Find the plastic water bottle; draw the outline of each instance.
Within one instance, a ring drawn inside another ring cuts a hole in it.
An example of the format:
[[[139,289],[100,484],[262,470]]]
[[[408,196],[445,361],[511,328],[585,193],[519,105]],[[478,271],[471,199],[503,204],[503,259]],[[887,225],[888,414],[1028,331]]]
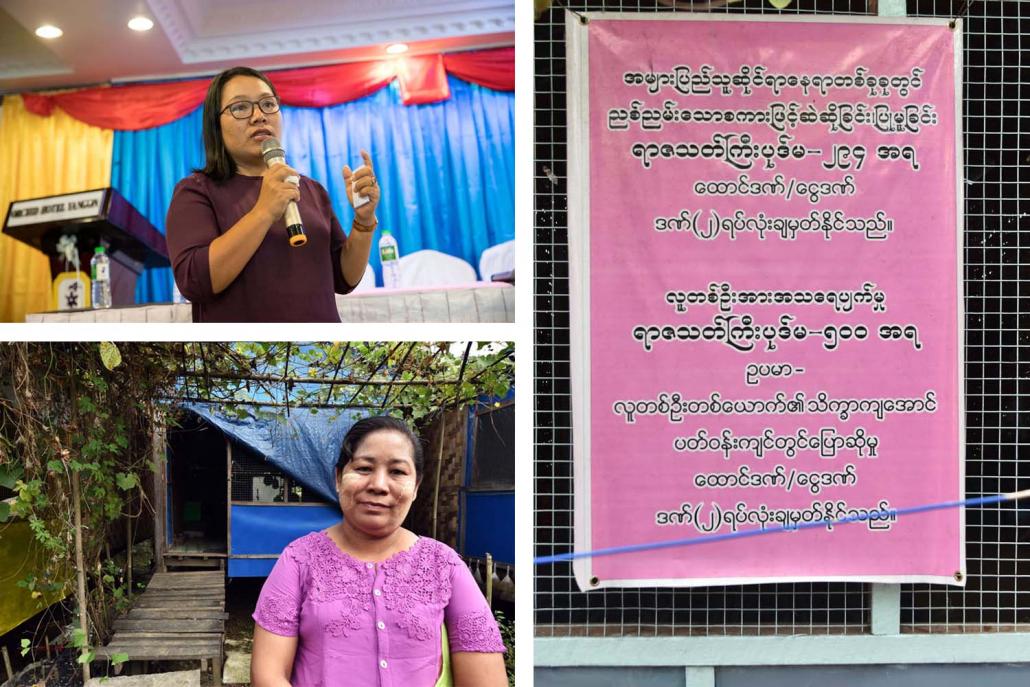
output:
[[[399,259],[400,257],[397,242],[388,229],[383,229],[381,237],[379,241],[379,250],[380,260],[383,271],[383,279],[385,288],[399,288],[401,280],[401,271]]]
[[[91,270],[92,290],[91,295],[93,309],[111,308],[110,259],[105,253],[105,249],[102,245],[96,247],[94,255],[91,261]]]

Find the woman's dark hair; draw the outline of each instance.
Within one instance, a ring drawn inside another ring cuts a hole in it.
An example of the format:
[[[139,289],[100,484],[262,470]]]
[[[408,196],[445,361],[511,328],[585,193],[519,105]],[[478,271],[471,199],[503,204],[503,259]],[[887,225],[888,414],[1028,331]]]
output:
[[[400,432],[411,442],[417,483],[421,483],[424,464],[424,459],[421,441],[415,433],[405,422],[389,416],[376,416],[363,419],[355,423],[347,433],[344,439],[336,466],[337,476],[354,457],[354,453],[366,437],[373,432],[386,430]]]
[[[206,163],[203,169],[192,170],[196,172],[201,172],[217,182],[223,182],[229,179],[237,170],[235,162],[225,147],[221,126],[221,99],[223,88],[232,78],[242,75],[259,78],[267,84],[274,95],[278,97],[276,89],[266,75],[250,67],[236,66],[223,71],[214,77],[208,89],[204,102],[202,120]]]

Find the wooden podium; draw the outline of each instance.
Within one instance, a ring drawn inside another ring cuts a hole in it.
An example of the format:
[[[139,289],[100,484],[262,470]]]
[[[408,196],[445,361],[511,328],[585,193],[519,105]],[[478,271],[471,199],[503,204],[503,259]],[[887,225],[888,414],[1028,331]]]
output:
[[[136,281],[145,268],[169,266],[166,242],[163,235],[113,187],[17,201],[10,204],[2,232],[49,255],[52,279],[64,270],[64,261],[56,246],[63,235],[76,236],[81,269],[88,274],[95,246],[104,244],[111,259],[111,278],[112,306],[134,305]]]

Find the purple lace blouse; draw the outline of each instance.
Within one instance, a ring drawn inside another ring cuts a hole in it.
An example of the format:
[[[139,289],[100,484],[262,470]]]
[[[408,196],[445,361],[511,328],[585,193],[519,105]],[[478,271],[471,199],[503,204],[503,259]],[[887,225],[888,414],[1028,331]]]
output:
[[[379,563],[364,563],[345,554],[324,532],[313,532],[288,544],[263,586],[253,618],[263,629],[279,635],[299,637],[291,681],[292,687],[330,687],[334,685],[377,685],[381,687],[432,687],[438,678],[441,664],[441,625],[446,622],[451,652],[503,652],[505,648],[488,605],[466,566],[452,549],[432,539],[421,537],[409,548]]]

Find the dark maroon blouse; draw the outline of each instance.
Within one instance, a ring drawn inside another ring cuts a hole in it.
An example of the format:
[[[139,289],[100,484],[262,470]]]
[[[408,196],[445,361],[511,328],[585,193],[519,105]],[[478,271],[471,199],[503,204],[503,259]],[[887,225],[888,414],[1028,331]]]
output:
[[[234,281],[219,294],[213,294],[208,256],[210,244],[239,221],[256,204],[263,178],[237,174],[219,185],[203,173],[193,173],[176,185],[166,220],[166,237],[175,280],[182,294],[193,303],[193,322],[340,322],[334,293],[347,293],[354,288],[345,281],[339,264],[346,238],[334,213],[326,190],[314,180],[301,175],[299,211],[308,241],[305,246],[294,248],[289,245],[283,218],[273,224],[255,253]]]

